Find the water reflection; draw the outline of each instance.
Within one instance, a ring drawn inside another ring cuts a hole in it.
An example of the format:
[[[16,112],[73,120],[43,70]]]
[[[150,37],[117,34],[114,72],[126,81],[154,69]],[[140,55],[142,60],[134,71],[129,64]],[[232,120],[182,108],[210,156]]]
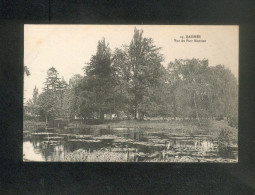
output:
[[[169,157],[194,157],[200,162],[206,161],[210,162],[216,159],[226,159],[226,162],[234,160],[237,160],[237,146],[230,147],[228,151],[223,153],[219,152],[217,141],[202,132],[193,133],[192,135],[186,132],[178,130],[174,131],[164,130],[160,130],[160,132],[150,129],[130,129],[126,128],[104,129],[65,129],[49,133],[43,132],[37,132],[24,135],[23,150],[24,158],[28,160],[37,161],[64,161],[66,155],[76,150],[81,149],[92,151],[105,149],[110,151],[127,153],[128,160],[132,157],[131,161],[141,161],[153,159],[165,159]]]

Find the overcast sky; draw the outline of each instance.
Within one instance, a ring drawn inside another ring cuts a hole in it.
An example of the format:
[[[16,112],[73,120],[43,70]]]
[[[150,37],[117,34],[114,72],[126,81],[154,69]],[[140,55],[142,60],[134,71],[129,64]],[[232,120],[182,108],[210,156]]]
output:
[[[24,30],[24,64],[29,67],[31,74],[28,78],[25,75],[24,84],[24,95],[25,101],[32,97],[33,89],[36,85],[41,93],[46,78],[47,70],[52,66],[56,68],[60,77],[64,77],[67,82],[75,74],[83,74],[82,68],[89,62],[91,55],[95,54],[98,41],[104,37],[112,50],[124,44],[129,44],[132,38],[135,27],[144,30],[143,36],[149,38],[153,38],[155,46],[162,47],[161,53],[166,57],[163,65],[166,67],[169,62],[178,59],[196,58],[203,59],[205,58],[209,60],[209,66],[214,66],[219,64],[223,64],[231,70],[234,75],[238,78],[238,65],[239,31],[238,26],[194,26],[148,25],[25,25]],[[206,40],[206,42],[175,42],[174,39],[180,39],[180,36],[185,36],[187,35],[201,35],[201,40]]]

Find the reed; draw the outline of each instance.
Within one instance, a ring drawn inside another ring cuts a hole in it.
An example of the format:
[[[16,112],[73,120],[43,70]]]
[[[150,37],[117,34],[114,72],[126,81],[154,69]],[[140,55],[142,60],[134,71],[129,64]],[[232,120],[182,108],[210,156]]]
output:
[[[79,149],[71,153],[66,156],[65,157],[64,161],[75,162],[127,162],[129,157],[128,151],[127,153],[119,152],[114,152],[102,150],[99,150],[91,152],[88,150]]]

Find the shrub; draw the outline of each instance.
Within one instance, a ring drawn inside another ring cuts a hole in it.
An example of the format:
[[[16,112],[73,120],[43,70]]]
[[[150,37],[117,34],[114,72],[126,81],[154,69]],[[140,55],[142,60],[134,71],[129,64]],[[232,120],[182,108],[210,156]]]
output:
[[[230,117],[228,120],[228,124],[232,127],[233,127],[237,128],[238,126],[238,117],[236,116],[234,117]]]
[[[225,154],[229,152],[230,143],[231,141],[230,142],[231,138],[231,131],[229,129],[223,128],[222,128],[217,137],[218,144],[218,148],[220,153]]]

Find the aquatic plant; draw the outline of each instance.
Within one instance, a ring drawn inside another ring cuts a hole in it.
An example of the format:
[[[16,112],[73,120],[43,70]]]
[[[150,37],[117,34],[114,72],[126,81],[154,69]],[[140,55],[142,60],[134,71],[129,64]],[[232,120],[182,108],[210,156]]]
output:
[[[128,153],[119,152],[115,152],[104,150],[99,150],[90,152],[90,151],[79,149],[67,155],[64,160],[66,161],[77,162],[127,162],[128,160]]]
[[[217,137],[218,145],[218,147],[219,153],[224,154],[226,154],[230,152],[231,135],[231,131],[228,129],[222,128]]]

